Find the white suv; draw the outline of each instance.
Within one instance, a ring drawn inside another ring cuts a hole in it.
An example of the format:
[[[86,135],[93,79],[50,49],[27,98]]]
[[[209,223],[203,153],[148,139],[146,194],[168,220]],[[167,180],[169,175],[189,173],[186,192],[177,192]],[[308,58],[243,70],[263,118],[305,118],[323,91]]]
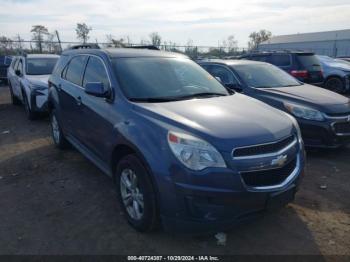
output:
[[[7,72],[8,81],[11,94],[12,102],[14,105],[23,104],[29,119],[34,119],[38,113],[47,111],[48,83],[48,79],[52,72],[59,57],[58,55],[46,54],[30,54],[28,55],[18,56],[14,57]]]

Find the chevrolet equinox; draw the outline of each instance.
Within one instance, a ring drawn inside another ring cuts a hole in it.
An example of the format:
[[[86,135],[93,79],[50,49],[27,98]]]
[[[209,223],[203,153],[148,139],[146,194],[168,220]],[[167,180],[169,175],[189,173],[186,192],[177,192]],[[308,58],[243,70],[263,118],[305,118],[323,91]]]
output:
[[[178,54],[153,50],[131,49],[87,49],[66,50],[60,58],[49,80],[49,106],[53,141],[59,149],[71,144],[105,173],[113,178],[119,201],[129,223],[135,229],[143,232],[152,231],[160,222],[165,230],[173,232],[193,233],[208,232],[225,228],[261,213],[265,210],[282,207],[293,200],[303,174],[304,160],[304,150],[299,128],[294,118],[259,101],[229,90],[197,64],[185,56]]]

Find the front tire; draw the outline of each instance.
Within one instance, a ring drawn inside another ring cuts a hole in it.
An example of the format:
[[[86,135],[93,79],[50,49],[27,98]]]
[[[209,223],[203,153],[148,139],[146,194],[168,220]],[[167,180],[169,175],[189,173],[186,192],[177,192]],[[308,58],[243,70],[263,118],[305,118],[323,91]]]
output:
[[[37,118],[37,114],[31,110],[29,103],[29,102],[25,93],[24,91],[22,94],[23,98],[23,102],[25,111],[28,119],[31,120],[33,120]]]
[[[133,153],[122,158],[117,165],[115,176],[116,188],[118,198],[121,206],[126,215],[128,223],[135,229],[140,232],[151,232],[158,226],[158,215],[155,192],[148,172],[138,157]]]
[[[57,148],[61,149],[65,149],[69,147],[69,143],[66,139],[59,124],[55,110],[52,110],[51,114],[50,115],[50,122],[52,134],[52,138],[54,143]]]
[[[330,77],[330,78],[326,80],[325,85],[326,89],[328,89],[335,92],[340,93],[344,93],[346,92],[344,83],[341,78],[337,77]]]
[[[14,95],[13,90],[11,84],[9,84],[9,88],[11,97],[11,101],[12,105],[20,105],[21,103],[21,101]]]

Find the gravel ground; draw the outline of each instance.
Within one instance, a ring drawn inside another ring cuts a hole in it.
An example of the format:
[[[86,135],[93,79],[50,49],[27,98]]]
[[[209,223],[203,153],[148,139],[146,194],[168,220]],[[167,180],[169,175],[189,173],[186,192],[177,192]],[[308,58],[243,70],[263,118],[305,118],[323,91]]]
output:
[[[198,237],[175,236],[160,231],[150,234],[139,234],[128,226],[116,201],[116,197],[112,181],[74,149],[63,152],[55,149],[51,140],[48,119],[41,119],[34,121],[27,120],[22,107],[11,105],[8,87],[2,86],[0,93],[0,254],[181,254],[295,254],[350,255],[350,148],[338,150],[308,152],[308,159],[305,178],[294,203],[275,213],[270,213],[262,218],[235,228],[227,233],[227,242],[225,246],[218,246],[213,235]]]

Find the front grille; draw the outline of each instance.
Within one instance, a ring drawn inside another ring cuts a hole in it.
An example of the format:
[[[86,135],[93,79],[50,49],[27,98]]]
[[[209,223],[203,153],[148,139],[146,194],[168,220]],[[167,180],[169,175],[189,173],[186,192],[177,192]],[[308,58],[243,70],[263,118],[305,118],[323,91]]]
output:
[[[335,132],[340,134],[343,133],[350,133],[350,122],[338,122],[333,125]]]
[[[276,142],[267,144],[251,146],[246,147],[238,148],[233,151],[233,157],[242,157],[258,155],[273,153],[277,152],[283,149],[293,142],[295,138],[294,136],[290,136],[286,138]]]
[[[287,164],[281,168],[272,169],[268,170],[252,171],[246,172],[242,172],[241,175],[244,182],[247,186],[256,187],[277,185],[283,182],[293,171],[296,167],[297,163],[297,159],[295,157],[295,159],[291,161]]]

